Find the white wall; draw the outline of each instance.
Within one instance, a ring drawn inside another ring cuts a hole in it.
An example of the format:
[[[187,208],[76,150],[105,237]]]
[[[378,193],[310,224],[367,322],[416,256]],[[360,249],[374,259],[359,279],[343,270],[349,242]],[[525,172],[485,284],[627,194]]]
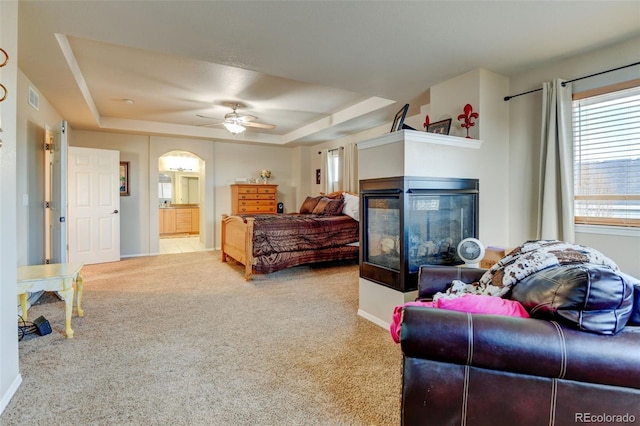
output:
[[[502,98],[508,94],[509,82],[507,78],[484,69],[477,69],[434,86],[430,90],[430,109],[432,113],[431,122],[452,118],[450,135],[462,137],[466,137],[466,129],[462,128],[457,116],[463,113],[465,104],[470,104],[479,115],[469,133],[471,139],[479,139],[483,141],[482,147],[475,152],[469,151],[462,151],[457,161],[450,161],[442,165],[450,170],[450,177],[478,178],[480,182],[479,239],[487,246],[505,246],[509,241],[508,185],[509,139],[508,129],[509,111]],[[430,170],[425,170],[427,176]]]
[[[296,190],[299,181],[294,179],[294,162],[295,150],[286,147],[259,145],[248,145],[229,142],[217,142],[214,144],[215,156],[214,168],[215,172],[215,186],[213,190],[215,194],[215,214],[213,218],[215,222],[215,247],[220,248],[220,223],[222,214],[229,214],[231,210],[231,196],[230,185],[234,183],[236,178],[258,178],[261,169],[271,170],[272,176],[268,183],[278,184],[278,201],[284,203],[285,212],[296,212],[299,204],[296,194]]]
[[[45,172],[44,155],[45,129],[55,127],[62,119],[43,95],[39,96],[39,109],[37,110],[28,104],[29,87],[33,88],[38,95],[37,89],[22,72],[18,70],[18,91],[17,102],[18,112],[17,116],[18,122],[17,127],[19,138],[17,146],[17,180],[16,185],[17,197],[18,235],[22,236],[17,240],[18,265],[28,265],[44,263],[45,259],[44,237],[45,233],[45,212],[44,203],[45,199],[44,176]]]
[[[0,114],[3,131],[0,135],[3,144],[0,150],[0,196],[3,201],[0,206],[0,371],[0,414],[2,413],[17,390],[22,380],[19,369],[17,330],[16,275],[17,256],[16,252],[17,240],[15,200],[16,196],[17,96],[18,81],[17,70],[17,22],[18,6],[17,2],[0,1],[0,45],[9,55],[9,62],[0,71],[0,82],[7,88],[7,97],[0,105]]]
[[[536,231],[538,202],[537,197],[539,173],[539,158],[541,115],[541,92],[516,97],[508,102],[510,110],[509,132],[510,136],[509,178],[509,232],[510,238],[509,245],[514,246],[536,237]],[[536,68],[514,76],[510,80],[511,95],[539,88],[544,81],[550,81],[555,78],[573,79],[638,62],[640,58],[640,37],[626,42]],[[605,231],[605,233],[589,234],[582,232],[576,232],[576,242],[595,248],[614,260],[627,273],[640,277],[640,235],[622,236]],[[619,71],[605,74],[573,83],[573,91],[577,92],[639,78],[640,74],[640,67],[636,66]]]

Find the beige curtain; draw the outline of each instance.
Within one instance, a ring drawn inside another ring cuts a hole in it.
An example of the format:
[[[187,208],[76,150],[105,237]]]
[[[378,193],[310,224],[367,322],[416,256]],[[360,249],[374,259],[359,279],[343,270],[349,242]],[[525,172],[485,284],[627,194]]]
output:
[[[552,82],[544,82],[543,87],[543,97],[540,166],[540,183],[538,221],[538,239],[556,239],[574,243],[575,235],[574,219],[573,162],[573,144],[572,125],[571,84],[566,84],[563,88],[561,79],[556,79]]]
[[[358,193],[358,179],[357,166],[358,162],[357,153],[357,148],[356,143],[350,143],[345,146],[342,166],[343,170],[343,190],[349,192]]]

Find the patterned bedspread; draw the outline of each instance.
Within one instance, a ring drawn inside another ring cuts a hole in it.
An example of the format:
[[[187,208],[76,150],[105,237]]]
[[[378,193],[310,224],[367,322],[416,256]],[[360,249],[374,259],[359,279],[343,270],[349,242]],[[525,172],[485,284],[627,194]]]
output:
[[[353,245],[359,241],[359,223],[347,215],[330,216],[305,214],[274,214],[250,216],[242,215],[243,218],[254,217],[253,240],[253,248],[254,266],[257,273],[266,273],[302,264],[324,261],[347,259],[355,259],[358,255],[358,247]]]

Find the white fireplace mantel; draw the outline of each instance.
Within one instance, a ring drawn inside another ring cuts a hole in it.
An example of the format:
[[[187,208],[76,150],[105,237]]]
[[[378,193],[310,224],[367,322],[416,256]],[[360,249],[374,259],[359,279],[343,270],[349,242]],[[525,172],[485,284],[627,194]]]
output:
[[[484,141],[473,139],[409,130],[401,130],[357,143],[358,151],[358,172],[360,180],[386,177],[407,176],[476,178],[472,165],[478,162],[479,151]]]
[[[482,146],[483,140],[471,139],[454,136],[431,133],[423,132],[412,130],[402,130],[396,132],[388,133],[381,136],[357,143],[358,150],[362,150],[395,143],[404,142],[408,142],[424,144],[444,145],[452,147],[478,149]]]

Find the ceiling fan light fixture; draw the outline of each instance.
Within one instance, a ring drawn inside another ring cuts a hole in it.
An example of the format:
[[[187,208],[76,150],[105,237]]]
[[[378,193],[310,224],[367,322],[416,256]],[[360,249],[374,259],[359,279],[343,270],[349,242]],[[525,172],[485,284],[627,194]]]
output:
[[[239,124],[232,122],[227,122],[223,123],[226,129],[231,133],[235,135],[235,134],[239,134],[245,131],[246,129],[245,127]]]

